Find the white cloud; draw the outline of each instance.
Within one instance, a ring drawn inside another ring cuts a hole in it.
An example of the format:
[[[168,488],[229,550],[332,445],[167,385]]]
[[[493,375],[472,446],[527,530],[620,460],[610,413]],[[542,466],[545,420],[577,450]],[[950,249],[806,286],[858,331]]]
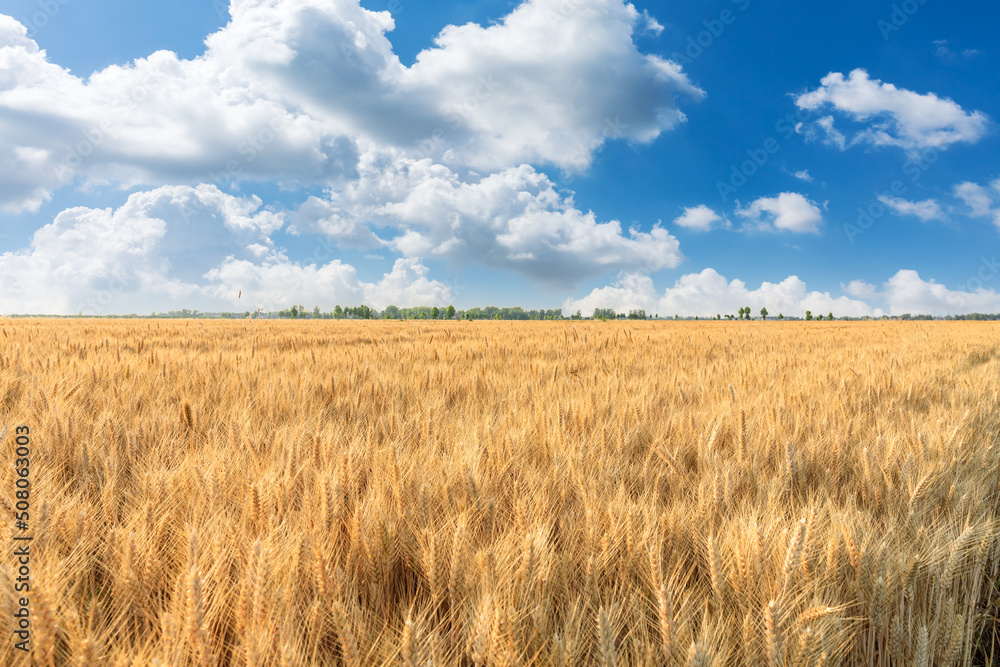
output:
[[[933,41],[934,48],[933,52],[935,56],[944,62],[950,64],[960,60],[966,60],[975,56],[981,53],[978,49],[963,49],[959,51],[953,50],[949,45],[948,40],[941,39]]]
[[[842,73],[832,72],[822,78],[820,87],[799,96],[795,103],[802,109],[817,111],[830,107],[856,122],[866,124],[866,128],[856,133],[848,142],[843,134],[833,126],[833,116],[826,116],[817,121],[831,143],[842,148],[861,143],[896,146],[910,152],[928,148],[943,149],[956,142],[974,143],[982,137],[988,125],[988,117],[980,111],[967,112],[951,99],[939,97],[933,93],[921,94],[870,78],[864,69],[854,69],[846,79]]]
[[[891,197],[886,195],[880,195],[877,199],[898,215],[903,216],[914,216],[925,222],[943,218],[943,213],[937,201],[933,199],[929,199],[917,202],[895,197]]]
[[[613,285],[593,290],[589,295],[577,300],[569,299],[564,306],[564,313],[580,310],[585,314],[593,313],[594,308],[612,308],[619,312],[641,307],[649,314],[710,317],[737,313],[739,309],[749,306],[754,316],[759,316],[760,308],[767,308],[770,319],[779,315],[802,317],[807,309],[817,314],[833,312],[835,316],[881,316],[881,311],[872,308],[863,301],[845,296],[834,297],[829,292],[807,291],[805,283],[795,276],[791,276],[778,283],[763,282],[758,289],[749,289],[744,281],[736,280],[729,281],[715,270],[710,268],[698,273],[684,275],[661,294],[657,293],[649,276],[638,274],[622,274]]]
[[[449,303],[451,299],[451,289],[438,281],[427,279],[428,269],[416,259],[397,259],[391,272],[375,283],[367,283],[358,279],[355,267],[335,259],[322,265],[293,262],[282,256],[276,256],[259,263],[231,258],[205,274],[206,281],[199,291],[220,307],[232,303],[232,295],[241,289],[243,294],[242,303],[250,304],[251,308],[262,307],[267,311],[282,309],[293,303],[307,305],[319,304],[322,309],[332,309],[334,304],[349,305],[365,304],[379,310],[391,304],[403,307]]]
[[[764,230],[783,230],[798,233],[818,233],[822,220],[822,213],[817,205],[799,193],[785,192],[773,197],[759,198],[746,207],[736,209],[737,214],[755,223],[756,228]]]
[[[970,209],[971,215],[978,216],[988,216],[991,212],[993,202],[992,198],[989,194],[987,189],[980,185],[970,182],[963,182],[954,187],[955,196],[961,199]]]
[[[596,308],[613,308],[617,313],[640,308],[650,314],[709,317],[736,313],[748,305],[756,318],[765,306],[771,319],[779,315],[803,317],[807,309],[814,314],[855,317],[912,314],[929,314],[937,316],[978,312],[989,313],[1000,312],[1000,292],[986,285],[1000,277],[1000,262],[994,257],[983,257],[979,266],[970,267],[970,278],[954,290],[932,280],[923,280],[915,270],[899,270],[879,287],[862,280],[853,280],[841,287],[843,295],[835,296],[828,292],[808,291],[805,283],[796,276],[791,276],[778,283],[763,282],[757,289],[750,289],[743,280],[728,280],[712,268],[683,276],[660,294],[648,275],[623,273],[610,285],[596,289],[580,299],[567,299],[563,309],[566,314],[579,310],[587,316]]]
[[[807,182],[813,182],[814,178],[810,175],[808,170],[800,170],[793,173],[794,177]]]
[[[1000,270],[995,257],[991,260],[984,260],[984,264],[976,268],[975,272],[961,289],[952,290],[932,280],[923,280],[915,270],[902,270],[898,272],[884,284],[882,294],[888,305],[890,314],[897,315],[906,313],[939,315],[956,314],[965,314],[975,312],[1000,312],[1000,296],[995,289],[987,289],[983,286],[985,281],[994,279]]]
[[[338,246],[370,249],[383,246],[385,242],[381,239],[364,223],[341,210],[334,200],[312,196],[307,199],[292,216],[295,226],[295,233],[309,232],[321,234],[336,242]]]
[[[833,145],[841,150],[845,150],[847,145],[847,140],[844,134],[839,131],[834,125],[835,121],[832,116],[824,116],[816,121],[815,125],[822,129],[824,134],[823,142],[829,145]],[[812,138],[811,134],[807,134],[807,138]]]
[[[992,217],[995,225],[1000,229],[1000,179],[996,179],[987,187],[970,182],[963,182],[954,187],[954,195],[963,201],[970,210],[969,214],[976,217]]]
[[[335,186],[354,177],[359,151],[389,149],[446,161],[455,169],[503,170],[528,162],[547,163],[572,170],[585,169],[602,143],[612,138],[646,143],[685,119],[674,103],[678,94],[697,99],[704,95],[673,62],[639,52],[632,39],[638,31],[657,31],[655,19],[618,0],[575,0],[571,12],[558,0],[528,0],[494,25],[447,26],[409,69],[399,62],[386,35],[395,26],[389,13],[365,10],[357,0],[232,0],[230,23],[206,39],[207,52],[189,61],[163,50],[125,65],[114,65],[82,79],[53,63],[13,18],[0,15],[0,133],[0,205],[8,211],[35,210],[57,189],[82,176],[82,182],[137,187],[241,179]]]
[[[641,14],[639,25],[641,34],[651,34],[655,36],[659,36],[663,32],[664,28],[657,20],[644,9]]]
[[[847,293],[867,301],[880,300],[885,304],[889,314],[894,315],[910,314],[914,315],[925,314],[940,316],[978,312],[987,313],[1000,312],[1000,292],[984,287],[1000,276],[1000,263],[993,257],[982,257],[980,266],[970,267],[970,277],[957,289],[951,289],[933,280],[923,280],[917,271],[907,269],[899,271],[882,284],[881,289],[862,280],[851,281],[843,290]]]
[[[390,298],[400,305],[415,305],[431,298],[443,303],[451,294],[445,285],[427,278],[427,270],[417,258],[403,259],[378,283],[366,283],[358,279],[354,268],[337,260],[305,265],[290,261],[269,237],[284,225],[283,214],[263,209],[257,197],[238,198],[205,184],[196,187],[168,186],[131,195],[118,210],[79,207],[65,210],[34,234],[29,247],[0,254],[0,312],[71,314],[143,313],[171,308],[197,308],[203,310],[281,309],[291,304],[381,303]],[[316,256],[326,249],[318,246]]]
[[[339,223],[331,236],[337,237],[345,227],[354,235],[367,235],[357,230],[370,223],[391,231],[381,233],[385,244],[406,256],[444,259],[460,263],[473,262],[568,286],[583,278],[621,270],[657,270],[676,267],[682,259],[677,239],[656,224],[648,233],[634,229],[623,230],[619,221],[599,222],[593,212],[582,212],[570,198],[559,194],[548,177],[526,164],[482,177],[463,178],[446,167],[426,159],[420,160],[371,152],[361,156],[359,180],[327,199],[310,201],[310,208]],[[318,223],[314,229],[324,231]]]
[[[483,264],[566,285],[583,278],[618,270],[653,271],[676,266],[682,259],[677,240],[658,224],[648,231],[598,220],[531,165],[548,164],[570,171],[584,170],[605,141],[649,142],[685,119],[676,101],[704,97],[675,63],[638,51],[634,36],[663,30],[653,17],[620,0],[526,0],[493,25],[446,26],[410,68],[400,63],[388,38],[395,25],[389,13],[365,10],[357,0],[231,0],[229,24],[207,38],[204,55],[188,60],[166,50],[80,77],[50,61],[19,23],[5,16],[0,23],[0,208],[11,211],[37,210],[58,188],[108,186],[159,193],[146,227],[164,232],[142,260],[159,267],[148,276],[148,290],[159,280],[168,299],[207,295],[204,277],[211,270],[217,283],[235,270],[272,278],[309,272],[308,265],[296,269],[270,241],[267,226],[285,224],[285,215],[267,212],[222,214],[230,226],[203,219],[201,234],[214,234],[198,257],[173,252],[186,228],[161,187],[184,188],[169,195],[218,213],[233,202],[219,198],[232,181],[275,182],[285,190],[322,186],[324,195],[310,198],[288,217],[287,234],[322,234],[315,279],[336,282],[344,269],[328,262],[331,245],[398,252],[407,260],[391,273],[420,281],[421,257]],[[83,279],[59,307],[68,308],[99,287]],[[112,216],[107,229],[123,229],[136,222],[120,222],[124,208],[86,216]],[[83,239],[73,246],[80,257],[90,254]],[[47,249],[21,251],[39,260]],[[119,294],[116,308],[135,307]],[[75,229],[75,217],[59,218]]]
[[[707,231],[712,227],[713,223],[722,221],[722,219],[717,213],[707,206],[702,204],[695,207],[686,207],[682,215],[674,219],[674,224],[683,227],[699,231]]]
[[[365,303],[382,310],[386,305],[396,305],[406,307],[421,305],[439,305],[447,303],[451,300],[451,289],[436,280],[429,280],[427,276],[429,270],[415,258],[402,258],[395,261],[392,271],[384,276],[378,283],[364,285]]]
[[[864,300],[872,299],[877,296],[877,287],[862,280],[852,280],[846,285],[841,284],[842,290],[845,294],[857,297]]]
[[[435,47],[421,52],[405,80],[436,101],[449,121],[440,148],[432,147],[427,156],[445,155],[448,149],[456,162],[478,169],[500,169],[523,163],[550,163],[573,171],[588,168],[594,151],[607,139],[623,139],[645,143],[686,119],[672,101],[679,94],[699,100],[705,93],[692,84],[677,64],[654,55],[642,55],[633,44],[634,33],[660,28],[647,14],[640,14],[633,5],[615,0],[527,0],[493,26],[485,27],[472,23],[446,27],[435,39]]]

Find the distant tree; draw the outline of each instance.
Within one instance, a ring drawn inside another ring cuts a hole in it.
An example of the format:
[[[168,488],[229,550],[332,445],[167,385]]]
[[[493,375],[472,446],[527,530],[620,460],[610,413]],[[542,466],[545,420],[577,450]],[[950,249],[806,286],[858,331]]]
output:
[[[781,320],[785,319],[784,318],[782,313],[779,313],[778,319]]]
[[[832,312],[831,311],[828,315],[827,319],[832,321],[834,318],[832,314]]]
[[[334,312],[334,316],[336,319],[340,319],[344,317],[344,312],[341,306],[339,304],[335,306]]]
[[[819,314],[816,319],[819,321],[822,321],[824,318],[825,317],[821,314]]]
[[[744,309],[746,314],[746,318],[749,320],[753,319],[752,318],[751,310],[749,306],[746,306]]]
[[[805,319],[810,322],[813,318],[812,314],[810,310],[805,311]]]
[[[449,305],[446,311],[446,316],[448,320],[454,319],[456,311],[455,307],[453,305]]]
[[[766,321],[768,314],[766,307],[762,307],[761,311],[760,311],[762,319]]]
[[[319,307],[315,306],[313,310],[313,317],[318,320],[321,316],[321,312]]]
[[[292,318],[297,318],[299,313],[297,306],[293,305],[290,310],[290,314]]]
[[[440,314],[440,309],[436,306],[432,308],[431,313],[431,319],[438,319]]]

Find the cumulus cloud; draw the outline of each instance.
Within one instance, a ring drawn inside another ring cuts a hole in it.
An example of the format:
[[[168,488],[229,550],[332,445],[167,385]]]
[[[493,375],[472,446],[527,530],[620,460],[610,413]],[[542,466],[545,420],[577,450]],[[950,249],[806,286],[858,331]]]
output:
[[[975,312],[1000,312],[1000,296],[995,289],[984,288],[984,282],[994,279],[1000,269],[995,257],[988,259],[984,258],[982,265],[976,267],[973,274],[960,289],[953,290],[932,280],[923,280],[916,270],[900,270],[883,285],[882,295],[889,307],[890,313],[896,315],[907,313],[940,315],[955,314],[965,314]]]
[[[689,229],[700,231],[706,231],[710,229],[714,223],[724,220],[717,213],[707,206],[703,204],[695,207],[686,207],[682,215],[674,219],[674,224]]]
[[[420,53],[407,75],[408,84],[423,88],[425,94],[437,100],[449,121],[440,148],[431,147],[432,156],[439,154],[477,169],[498,169],[522,163],[549,163],[575,171],[588,167],[594,151],[608,138],[647,142],[686,119],[673,100],[678,95],[699,100],[705,92],[693,85],[677,64],[654,55],[641,54],[632,43],[635,32],[662,29],[650,16],[619,0],[527,0],[493,26],[485,27],[473,23],[447,27],[435,38],[435,46]]]
[[[427,277],[428,269],[417,259],[398,259],[390,272],[377,282],[369,283],[360,280],[354,267],[339,260],[333,260],[324,264],[305,264],[290,261],[280,254],[258,263],[229,257],[218,267],[207,272],[200,292],[220,304],[231,303],[234,290],[242,290],[244,302],[270,311],[287,307],[289,303],[322,304],[330,308],[335,304],[367,304],[379,310],[391,304],[405,307],[448,303],[451,299],[451,289],[445,285]]]
[[[865,300],[877,297],[877,287],[862,280],[852,280],[846,285],[841,285],[842,291],[846,294],[860,298]]]
[[[914,216],[925,222],[943,218],[943,212],[938,202],[933,199],[929,199],[921,201],[911,201],[896,197],[892,197],[885,195],[880,195],[877,199],[896,214],[902,216]]]
[[[332,304],[337,302],[380,303],[391,297],[401,305],[415,305],[428,298],[443,303],[451,293],[445,285],[427,278],[427,269],[416,259],[401,259],[382,281],[368,284],[358,279],[354,268],[337,260],[305,265],[290,261],[270,237],[284,225],[284,214],[263,208],[258,197],[235,197],[205,184],[197,186],[167,186],[133,194],[118,210],[80,207],[64,210],[55,219],[35,232],[28,247],[0,254],[0,312],[72,314],[143,313],[168,307],[225,310],[263,306],[281,309],[291,303]],[[236,302],[240,289],[244,298]]]
[[[635,229],[624,230],[618,221],[599,222],[593,212],[578,210],[572,198],[561,195],[547,176],[527,164],[479,177],[462,177],[445,166],[426,159],[371,153],[361,157],[359,180],[324,199],[314,198],[296,214],[299,224],[317,211],[328,220],[337,221],[331,236],[338,239],[346,228],[351,236],[374,238],[405,256],[443,259],[458,263],[474,262],[562,285],[572,285],[584,278],[624,269],[654,271],[677,266],[682,259],[678,240],[657,224],[648,232]],[[367,224],[382,228],[379,238],[369,231]],[[324,232],[321,220],[310,228]]]
[[[745,282],[738,280],[729,281],[714,269],[709,268],[700,272],[684,275],[662,293],[657,293],[649,276],[638,274],[623,274],[610,286],[595,289],[579,300],[568,299],[564,306],[564,312],[592,313],[594,308],[612,308],[619,312],[640,308],[651,314],[710,317],[720,314],[733,314],[747,305],[755,315],[763,308],[767,308],[771,318],[780,315],[803,317],[806,310],[825,314],[832,311],[836,316],[880,316],[881,312],[863,301],[845,296],[832,296],[829,292],[808,291],[804,282],[794,275],[776,283],[764,282],[756,289],[750,289]]]
[[[222,185],[234,179],[275,180],[287,185],[335,184],[352,177],[361,150],[394,149],[446,162],[456,169],[502,170],[524,163],[547,163],[573,170],[585,169],[602,143],[612,138],[646,143],[685,119],[674,98],[704,96],[675,63],[639,51],[632,40],[636,32],[656,30],[656,21],[620,0],[578,0],[570,12],[557,0],[528,0],[489,28],[473,24],[446,27],[410,68],[399,63],[387,35],[395,26],[389,13],[368,11],[355,0],[232,0],[228,25],[207,38],[205,54],[187,61],[166,50],[80,78],[50,61],[16,20],[0,15],[0,180],[0,206],[10,211],[35,210],[56,190],[82,176],[83,182],[133,186],[211,182]]]
[[[0,210],[36,210],[61,187],[110,186],[157,193],[141,217],[128,212],[147,192],[117,211],[66,211],[53,226],[71,236],[85,218],[99,219],[115,233],[137,226],[160,233],[145,251],[130,247],[126,258],[140,257],[150,268],[142,288],[170,299],[220,299],[228,275],[265,281],[300,275],[345,295],[345,279],[361,297],[380,298],[330,259],[332,246],[396,252],[403,256],[381,288],[405,299],[438,295],[441,288],[427,277],[420,258],[473,262],[568,286],[585,277],[621,270],[657,271],[682,261],[677,240],[658,224],[642,231],[582,210],[533,165],[551,165],[567,171],[585,170],[605,141],[649,142],[686,119],[676,103],[705,97],[676,63],[639,51],[634,37],[663,30],[654,17],[621,0],[527,0],[490,26],[447,26],[408,68],[398,60],[389,37],[395,25],[389,12],[368,11],[356,0],[230,0],[230,23],[207,38],[205,54],[189,60],[165,50],[81,77],[50,61],[17,20],[0,16]],[[186,234],[185,202],[219,213],[233,202],[219,197],[241,181],[277,182],[284,190],[322,190],[290,212],[225,213],[220,219],[269,221],[291,234],[320,235],[322,260],[299,267],[273,245],[269,230],[219,224],[194,211],[196,233]],[[86,276],[73,286],[55,282],[70,295],[57,307],[65,310],[100,288]],[[55,268],[45,243],[4,257],[6,262],[34,261]],[[185,241],[202,238],[204,253],[177,253]],[[81,258],[88,254],[83,237],[72,246]],[[139,269],[124,260],[133,286]],[[130,302],[117,290],[116,309]],[[90,235],[94,246],[112,235]],[[399,282],[419,286],[400,292]]]
[[[853,281],[843,289],[847,293],[867,300],[878,299],[885,303],[888,313],[892,315],[913,314],[926,314],[941,316],[979,312],[988,313],[1000,312],[1000,292],[984,286],[1000,276],[1000,264],[995,256],[982,258],[978,266],[970,267],[971,276],[954,290],[932,279],[924,280],[917,271],[907,269],[899,271],[882,284],[880,288],[861,280]]]
[[[759,198],[747,206],[737,208],[737,214],[746,218],[758,229],[769,231],[782,230],[797,233],[818,233],[823,220],[821,211],[817,205],[799,193],[785,192],[773,197]]]
[[[921,94],[870,78],[864,69],[854,69],[846,78],[842,73],[832,72],[822,78],[820,87],[797,97],[796,103],[800,108],[816,112],[831,108],[850,120],[867,125],[848,140],[833,124],[833,116],[825,116],[816,123],[826,136],[828,142],[842,149],[857,144],[899,147],[911,153],[928,148],[944,149],[957,142],[974,143],[984,135],[988,124],[988,117],[980,111],[968,112],[951,99],[938,97],[935,93]]]
[[[714,269],[684,275],[661,293],[657,291],[650,275],[623,273],[610,285],[595,289],[581,299],[566,299],[563,311],[592,313],[595,308],[612,308],[619,313],[642,308],[649,314],[709,317],[736,313],[742,308],[749,306],[754,316],[767,307],[770,319],[779,315],[802,317],[807,309],[816,314],[832,313],[837,317],[881,317],[883,313],[892,315],[925,314],[940,316],[978,312],[1000,313],[1000,291],[987,285],[1000,277],[1000,263],[995,256],[982,258],[978,266],[970,267],[970,277],[955,289],[921,277],[916,270],[901,269],[878,287],[860,279],[841,286],[841,295],[807,289],[806,284],[796,276],[791,276],[778,283],[763,282],[757,289],[750,289],[744,281],[728,280]]]

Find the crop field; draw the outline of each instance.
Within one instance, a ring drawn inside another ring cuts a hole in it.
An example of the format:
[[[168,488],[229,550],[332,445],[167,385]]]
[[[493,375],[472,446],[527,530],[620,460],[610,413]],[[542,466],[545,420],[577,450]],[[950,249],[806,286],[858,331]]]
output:
[[[0,322],[0,504],[8,521],[0,564],[0,663],[51,665],[948,665],[996,664],[1000,530],[1000,325],[956,322],[514,322],[43,320]],[[15,649],[17,594],[15,427],[30,428],[30,655]]]

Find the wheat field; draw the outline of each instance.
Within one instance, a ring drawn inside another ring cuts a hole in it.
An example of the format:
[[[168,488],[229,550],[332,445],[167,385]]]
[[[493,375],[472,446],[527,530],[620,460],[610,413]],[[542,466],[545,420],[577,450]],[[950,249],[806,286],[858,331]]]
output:
[[[77,665],[993,665],[997,629],[1000,327],[987,323],[927,322],[552,322],[8,320],[0,322],[0,426],[31,426],[32,637],[29,657],[11,641],[16,562],[6,546],[0,567],[4,664]],[[1,439],[3,516],[14,516],[13,430]]]

